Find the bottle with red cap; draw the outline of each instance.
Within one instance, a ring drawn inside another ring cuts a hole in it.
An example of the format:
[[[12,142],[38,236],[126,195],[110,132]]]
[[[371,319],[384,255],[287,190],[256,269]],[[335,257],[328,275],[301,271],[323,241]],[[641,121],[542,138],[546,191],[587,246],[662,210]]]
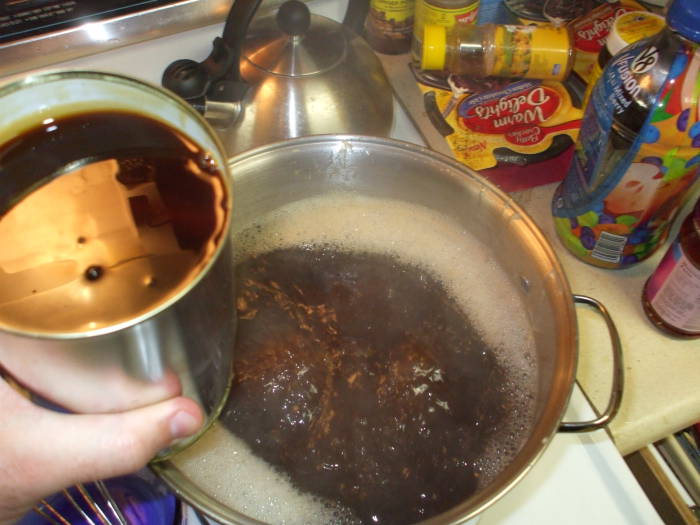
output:
[[[692,212],[685,217],[678,234],[654,272],[645,284],[642,296],[642,302],[644,310],[651,322],[664,331],[679,337],[700,338],[700,198]]]

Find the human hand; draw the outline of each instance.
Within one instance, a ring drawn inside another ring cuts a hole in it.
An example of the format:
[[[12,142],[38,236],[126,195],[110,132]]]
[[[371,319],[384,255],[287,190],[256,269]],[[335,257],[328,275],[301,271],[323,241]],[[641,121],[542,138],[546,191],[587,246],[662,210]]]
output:
[[[166,447],[174,440],[192,435],[203,425],[204,418],[201,408],[192,400],[179,396],[146,406],[108,414],[63,414],[39,407],[21,395],[0,377],[0,525],[10,524],[29,510],[42,498],[73,484],[92,481],[132,473],[140,469],[160,450]]]

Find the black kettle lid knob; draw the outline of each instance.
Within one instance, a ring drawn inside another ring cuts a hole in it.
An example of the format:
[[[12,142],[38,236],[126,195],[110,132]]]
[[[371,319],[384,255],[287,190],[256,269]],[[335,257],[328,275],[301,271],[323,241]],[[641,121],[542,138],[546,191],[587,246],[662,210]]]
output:
[[[308,6],[303,2],[299,0],[288,0],[280,6],[276,16],[277,24],[281,31],[291,36],[297,36],[306,33],[310,25],[311,15]]]
[[[205,96],[210,81],[209,76],[205,68],[201,63],[187,59],[180,59],[170,64],[163,73],[162,80],[162,85],[187,100]]]

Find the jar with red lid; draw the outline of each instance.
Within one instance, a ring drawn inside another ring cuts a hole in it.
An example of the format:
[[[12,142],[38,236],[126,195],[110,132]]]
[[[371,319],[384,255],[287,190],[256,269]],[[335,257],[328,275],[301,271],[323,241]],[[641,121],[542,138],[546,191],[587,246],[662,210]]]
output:
[[[644,310],[651,322],[662,330],[676,336],[688,338],[700,338],[700,198],[691,213],[687,215],[682,224],[679,232],[658,266],[645,285],[642,296],[642,302]]]

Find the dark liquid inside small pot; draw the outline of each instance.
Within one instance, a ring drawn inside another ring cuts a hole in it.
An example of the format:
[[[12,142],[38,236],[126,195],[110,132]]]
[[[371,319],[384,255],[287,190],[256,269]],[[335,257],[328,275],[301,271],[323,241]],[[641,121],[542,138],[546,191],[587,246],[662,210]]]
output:
[[[388,255],[346,252],[319,248],[279,249],[244,260],[237,267],[239,321],[235,357],[235,377],[232,393],[222,419],[230,431],[242,438],[256,454],[287,475],[298,488],[350,507],[363,523],[413,524],[445,511],[468,498],[479,488],[479,461],[514,405],[506,370],[441,283],[421,268],[403,263]]]
[[[17,330],[45,333],[76,333],[118,325],[156,309],[188,286],[204,269],[224,240],[229,211],[224,176],[209,154],[182,133],[149,117],[122,111],[98,111],[45,119],[43,123],[0,145],[0,244],[8,249],[0,252],[0,326]]]

